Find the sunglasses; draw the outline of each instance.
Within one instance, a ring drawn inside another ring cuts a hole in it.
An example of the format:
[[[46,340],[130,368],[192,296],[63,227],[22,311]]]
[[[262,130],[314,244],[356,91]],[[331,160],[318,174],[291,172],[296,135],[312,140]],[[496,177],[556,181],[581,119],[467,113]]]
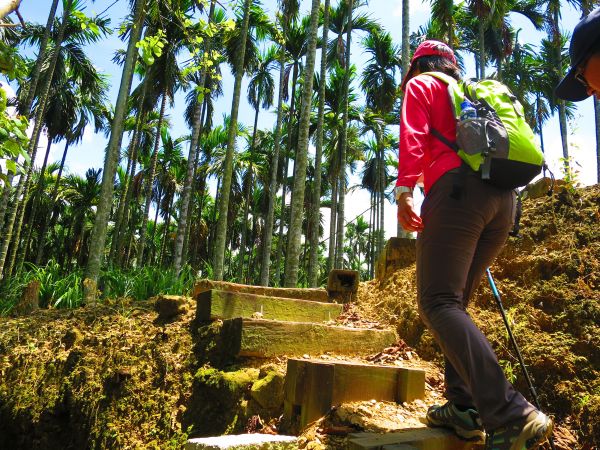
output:
[[[583,74],[583,73],[585,69],[585,65],[582,66],[584,67],[580,66],[578,67],[575,73],[574,78],[582,84],[586,89],[590,88],[589,84],[585,78]]]

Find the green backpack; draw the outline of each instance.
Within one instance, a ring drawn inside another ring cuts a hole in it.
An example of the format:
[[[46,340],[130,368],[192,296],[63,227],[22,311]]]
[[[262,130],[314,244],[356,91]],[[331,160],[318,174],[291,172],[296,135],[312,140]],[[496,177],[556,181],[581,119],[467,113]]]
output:
[[[478,81],[457,81],[444,73],[436,72],[425,72],[447,84],[457,123],[457,131],[456,142],[451,142],[435,129],[431,131],[434,136],[453,149],[470,168],[480,173],[482,179],[500,188],[513,189],[527,184],[540,173],[545,166],[544,157],[535,140],[533,131],[525,120],[523,107],[506,86],[495,80],[489,79]],[[461,104],[468,99],[477,111],[477,117],[465,120],[459,120],[461,113]]]

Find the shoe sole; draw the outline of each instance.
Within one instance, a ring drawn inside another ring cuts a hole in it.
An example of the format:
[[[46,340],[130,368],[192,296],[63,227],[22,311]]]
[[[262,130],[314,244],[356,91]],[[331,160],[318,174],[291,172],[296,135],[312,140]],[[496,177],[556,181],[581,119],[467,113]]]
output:
[[[485,443],[485,433],[480,430],[468,430],[458,426],[440,422],[438,422],[428,416],[426,418],[429,425],[433,427],[446,428],[454,431],[457,436],[464,440],[475,443]]]

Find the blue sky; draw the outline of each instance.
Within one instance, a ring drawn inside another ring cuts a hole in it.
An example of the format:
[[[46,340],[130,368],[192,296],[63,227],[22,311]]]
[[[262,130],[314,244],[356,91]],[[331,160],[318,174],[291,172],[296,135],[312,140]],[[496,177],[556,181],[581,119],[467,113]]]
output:
[[[592,99],[578,103],[576,118],[569,125],[570,152],[580,166],[580,180],[586,184],[596,183],[595,137]],[[91,129],[86,131],[82,144],[69,149],[67,163],[68,171],[81,174],[91,167],[103,167],[104,151],[107,140],[102,134],[96,135]],[[109,74],[111,85],[109,100],[115,104],[122,69],[111,61],[115,50],[126,47],[114,33],[100,43],[91,46],[86,50],[99,71]],[[401,0],[370,0],[368,6],[362,9],[391,33],[396,44],[401,42]],[[547,159],[552,167],[558,167],[558,158],[562,157],[558,120],[554,118],[545,126],[544,135],[547,148]],[[52,0],[22,0],[20,11],[26,20],[45,24]],[[172,125],[172,135],[175,137],[190,133],[183,119],[184,93],[180,92],[176,97],[174,108],[167,111]],[[415,31],[429,20],[429,1],[411,0],[410,30]],[[511,19],[515,27],[522,30],[519,35],[522,42],[537,45],[544,34],[535,31],[530,23],[515,14]],[[233,80],[226,69],[224,79],[225,94],[216,104],[215,121],[220,123],[222,115],[230,112]],[[347,220],[351,219],[368,207],[369,199],[367,192],[354,191],[347,207]],[[111,20],[112,27],[117,27],[128,12],[129,1],[120,0],[105,13]],[[246,80],[242,88],[243,96],[239,119],[243,123],[251,127],[253,119],[253,111],[245,100],[247,85]],[[580,18],[580,14],[566,5],[563,10],[562,23],[565,30],[572,30]],[[114,0],[98,0],[94,3],[86,1],[86,14],[100,13],[112,4]],[[358,66],[359,71],[366,58],[360,45],[353,44],[352,63]],[[390,203],[386,223],[387,235],[394,235],[396,226],[393,207]],[[261,112],[259,128],[271,128],[275,118],[274,112]],[[55,144],[51,152],[50,161],[58,161],[62,154],[63,144]],[[276,9],[277,0],[264,0],[262,5],[272,17]],[[474,75],[473,64],[467,59],[466,78]],[[302,0],[302,12],[308,15],[311,1]],[[45,140],[41,140],[39,154],[45,151]],[[329,210],[323,210],[327,217]]]

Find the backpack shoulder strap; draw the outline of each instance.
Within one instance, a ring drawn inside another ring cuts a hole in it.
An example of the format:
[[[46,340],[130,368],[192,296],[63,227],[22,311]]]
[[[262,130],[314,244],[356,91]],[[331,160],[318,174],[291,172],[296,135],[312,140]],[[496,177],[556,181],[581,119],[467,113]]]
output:
[[[458,152],[459,148],[456,142],[453,142],[448,139],[440,133],[437,129],[431,127],[430,132],[431,134],[443,143],[456,152]]]
[[[430,72],[425,72],[421,74],[424,75],[428,75],[438,79],[442,81],[449,86],[458,84],[457,80],[450,76],[442,72],[432,71]]]
[[[461,103],[465,100],[465,96],[464,89],[462,81],[458,81],[452,77],[444,73],[440,72],[425,72],[421,75],[428,75],[437,79],[445,83],[448,87],[448,92],[450,99],[451,103],[454,108],[454,113],[455,117],[459,117],[461,109],[460,108]]]

